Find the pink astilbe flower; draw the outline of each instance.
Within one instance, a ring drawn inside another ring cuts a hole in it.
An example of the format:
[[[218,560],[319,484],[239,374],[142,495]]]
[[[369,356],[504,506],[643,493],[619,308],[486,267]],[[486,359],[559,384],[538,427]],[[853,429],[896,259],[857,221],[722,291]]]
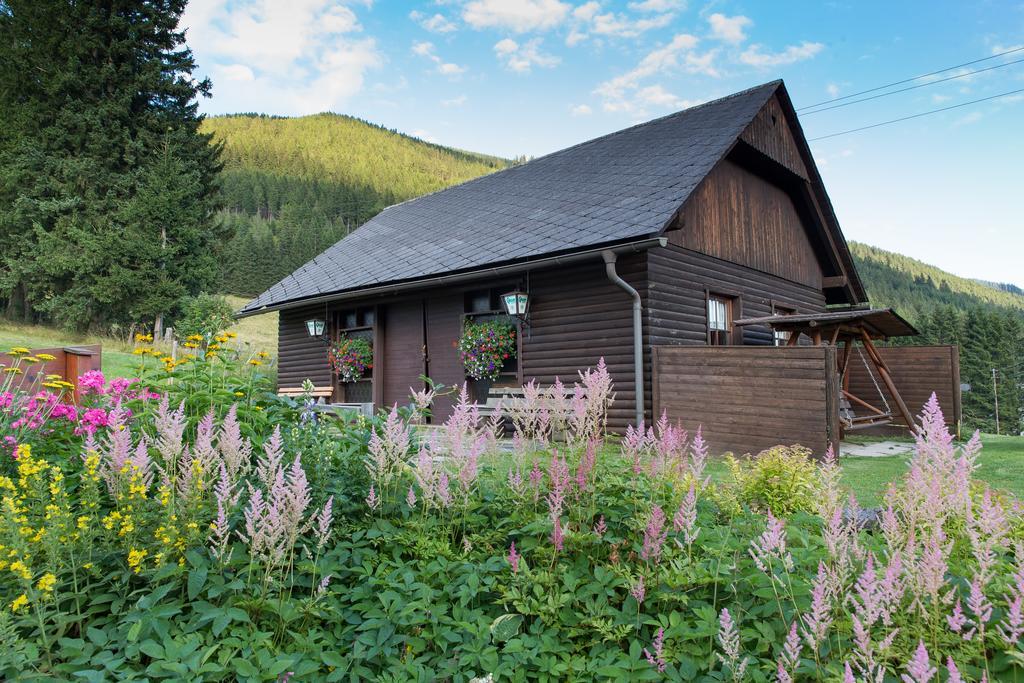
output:
[[[855,677],[849,661],[844,662],[844,672],[843,683],[856,683]]]
[[[371,435],[368,448],[370,456],[366,464],[370,477],[380,486],[386,486],[390,481],[404,461],[410,446],[410,435],[408,427],[401,418],[396,404],[388,414],[383,427],[375,427]]]
[[[962,609],[961,601],[958,599],[955,604],[951,614],[946,616],[946,620],[950,631],[957,633],[961,633],[964,627],[969,621],[964,613]]]
[[[698,426],[697,431],[690,446],[689,455],[689,470],[694,479],[701,487],[705,486],[706,482],[703,478],[708,456],[708,446],[703,437],[702,432],[702,427]]]
[[[371,510],[376,510],[380,505],[380,501],[377,496],[374,485],[371,484],[368,495],[365,500],[365,501]]]
[[[634,597],[638,604],[642,604],[646,595],[646,590],[644,578],[642,574],[637,581],[630,587],[630,594]]]
[[[640,474],[642,471],[642,457],[644,452],[648,445],[647,434],[645,430],[644,423],[641,421],[637,428],[631,425],[627,425],[626,433],[621,443],[622,453],[631,460],[633,474]]]
[[[267,487],[271,486],[281,468],[284,455],[283,439],[278,425],[276,426],[270,438],[263,444],[263,451],[257,461],[256,470],[257,480]]]
[[[447,509],[452,504],[452,496],[449,487],[449,478],[446,472],[442,471],[438,477],[436,491],[438,502],[442,508]]]
[[[507,482],[510,490],[518,497],[524,493],[524,482],[521,471],[517,466],[515,469],[509,469],[507,477]]]
[[[242,436],[240,424],[237,417],[237,405],[233,404],[229,409],[221,424],[217,437],[217,447],[220,453],[220,458],[227,469],[228,475],[232,482],[238,482],[241,477],[248,473],[251,466],[251,459],[253,448],[251,442]]]
[[[928,683],[938,673],[938,669],[931,665],[928,652],[923,641],[919,641],[919,644],[912,659],[907,665],[907,673],[901,676],[901,680],[905,683]]]
[[[913,571],[913,605],[917,607],[922,615],[926,614],[929,609],[951,599],[951,595],[947,595],[944,591],[946,585],[946,574],[948,569],[947,558],[952,547],[951,543],[947,544],[942,528],[937,527],[932,529],[929,539],[924,547]]]
[[[410,393],[413,404],[413,409],[410,421],[414,423],[422,423],[424,418],[428,414],[436,395],[435,389],[425,389],[418,391],[414,391],[410,386]]]
[[[668,531],[665,527],[666,523],[666,517],[661,507],[653,504],[644,533],[643,543],[640,555],[643,560],[657,564],[660,560]]]
[[[594,527],[594,533],[599,537],[603,537],[607,530],[607,526],[604,515],[601,515],[598,521]]]
[[[976,575],[970,585],[970,589],[967,601],[967,605],[974,618],[967,622],[973,625],[972,629],[964,634],[965,639],[971,639],[977,630],[980,642],[984,642],[986,626],[992,618],[994,607],[985,594],[980,575]]]
[[[878,579],[873,555],[868,555],[864,570],[855,583],[853,594],[849,599],[853,609],[851,616],[854,648],[853,657],[858,669],[865,678],[872,681],[882,669],[875,656],[888,650],[899,629],[891,629],[879,642],[873,638],[872,629],[880,625],[887,628],[891,625],[894,612],[898,609],[904,588],[902,580],[902,566],[898,556],[891,557],[882,581]]]
[[[673,518],[673,527],[677,533],[682,533],[685,542],[688,547],[692,545],[700,533],[700,529],[696,526],[697,514],[697,498],[696,483],[691,480],[688,492],[681,502],[680,505]]]
[[[1010,594],[1004,597],[1007,603],[1006,615],[1002,623],[997,626],[997,630],[1005,643],[1010,647],[1016,646],[1024,632],[1024,564],[1020,564],[1019,557],[1020,553],[1024,548],[1018,548],[1018,567],[1013,577],[1014,581],[1011,587]]]
[[[552,454],[552,458],[548,468],[548,473],[551,483],[551,488],[547,497],[550,518],[553,522],[562,515],[566,496],[570,483],[569,467],[564,458],[560,457],[559,453],[556,449]]]
[[[326,593],[332,578],[332,576],[328,574],[323,577],[317,586],[316,591],[315,589],[314,597],[318,599],[323,597]]]
[[[664,628],[659,627],[652,644],[653,654],[646,648],[643,649],[644,656],[649,663],[656,668],[659,673],[664,673],[667,663],[664,657]]]
[[[514,541],[510,545],[508,556],[507,558],[513,574],[517,574],[519,570],[520,555],[517,553]]]
[[[550,540],[556,552],[561,552],[564,548],[564,534],[560,517],[556,517],[553,521],[552,531],[550,536]]]
[[[793,679],[790,673],[794,671],[798,665],[802,648],[801,639],[798,629],[797,622],[794,621],[791,625],[778,660],[776,669],[777,679],[780,683],[784,681],[791,683]]]
[[[534,460],[532,468],[528,476],[530,486],[534,493],[534,502],[538,501],[541,485],[544,479],[544,473],[540,468],[537,460]]]
[[[723,607],[719,617],[719,629],[717,638],[721,652],[715,653],[723,665],[728,667],[731,677],[734,682],[742,680],[745,674],[748,662],[747,658],[741,656],[739,631],[728,610]]]
[[[596,441],[589,441],[577,467],[575,479],[577,494],[582,494],[588,487],[589,476],[595,467],[597,452],[600,447],[600,442]]]
[[[411,511],[413,508],[414,510],[417,500],[413,486],[409,486],[406,498],[406,502]]]
[[[784,521],[775,518],[770,509],[767,514],[767,521],[766,528],[759,538],[752,541],[748,551],[758,569],[772,577],[772,559],[776,560],[787,570],[793,569],[793,560],[787,549]]]
[[[954,661],[951,656],[948,656],[946,666],[948,674],[947,683],[965,683]]]
[[[230,529],[228,517],[228,512],[237,502],[237,494],[233,495],[232,488],[225,466],[221,462],[220,467],[220,478],[215,486],[214,491],[217,508],[217,516],[211,525],[210,544],[211,553],[215,559],[225,559],[226,548],[230,535]]]
[[[331,495],[316,516],[314,520],[314,526],[316,533],[316,544],[317,552],[320,552],[326,544],[330,536],[333,517],[333,495]]]
[[[810,609],[802,617],[803,626],[802,634],[806,643],[812,651],[817,652],[819,646],[824,640],[832,623],[831,610],[831,599],[829,591],[829,577],[824,563],[819,561],[817,575],[812,588]]]

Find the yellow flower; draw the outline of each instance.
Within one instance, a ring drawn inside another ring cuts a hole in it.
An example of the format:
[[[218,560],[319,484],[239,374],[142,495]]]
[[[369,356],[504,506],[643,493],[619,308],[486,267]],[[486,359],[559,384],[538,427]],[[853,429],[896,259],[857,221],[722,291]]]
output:
[[[145,351],[141,348],[136,348],[132,350],[133,355],[143,355]]]
[[[237,397],[244,397],[245,393],[241,391],[237,391],[233,394]]]
[[[22,360],[27,363],[36,363],[40,361],[39,357],[29,355],[25,356]]]
[[[127,561],[129,566],[136,574],[140,573],[142,567],[142,563],[147,555],[149,553],[145,550],[141,550],[131,549],[129,553]]]
[[[233,332],[227,332],[226,335],[228,338],[233,339],[237,338],[237,333]]]
[[[253,366],[260,366],[264,363],[260,360],[256,359],[252,359],[248,361],[249,364]]]
[[[93,563],[86,563],[82,565],[83,569],[88,570],[92,569],[93,565]]]
[[[264,351],[257,352],[257,356],[262,359],[268,358],[270,354]]]
[[[208,351],[206,354],[206,358],[209,359],[213,359],[217,357],[217,353],[214,351]]]
[[[19,575],[23,580],[31,580],[31,573],[27,566],[20,560],[16,560],[10,564],[9,568],[12,573]]]
[[[11,608],[12,612],[17,612],[29,602],[27,596],[24,594],[20,594],[11,604]]]
[[[19,346],[17,347],[13,347],[7,354],[13,356],[27,355],[30,351],[28,348]]]
[[[37,582],[36,588],[45,593],[51,593],[56,583],[56,576],[52,573],[46,573]]]
[[[21,369],[16,367],[7,367],[3,368],[3,373],[14,374],[23,374]]]

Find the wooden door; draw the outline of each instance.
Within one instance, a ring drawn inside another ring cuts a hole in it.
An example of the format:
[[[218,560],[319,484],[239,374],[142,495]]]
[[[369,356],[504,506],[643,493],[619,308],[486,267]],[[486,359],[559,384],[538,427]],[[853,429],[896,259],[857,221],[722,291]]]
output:
[[[465,379],[465,373],[459,355],[457,344],[461,331],[464,300],[462,293],[433,296],[426,301],[426,323],[427,375],[435,382],[450,387],[460,388]],[[450,394],[438,398],[435,402],[432,413],[432,423],[441,423],[450,416],[454,397]]]
[[[424,383],[418,378],[425,373],[424,304],[421,299],[392,303],[382,307],[384,319],[377,324],[383,326],[383,337],[382,372],[380,376],[383,409],[388,409],[395,404],[404,405],[410,401],[410,388],[417,390],[422,389]]]

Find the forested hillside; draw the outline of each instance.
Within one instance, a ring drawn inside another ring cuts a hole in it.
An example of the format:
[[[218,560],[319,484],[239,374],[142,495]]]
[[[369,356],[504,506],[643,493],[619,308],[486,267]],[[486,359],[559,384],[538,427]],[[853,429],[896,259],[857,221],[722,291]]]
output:
[[[850,244],[873,306],[892,306],[922,332],[920,337],[898,340],[898,343],[925,344],[957,344],[960,348],[961,380],[972,387],[963,394],[964,423],[968,429],[979,428],[993,433],[996,429],[994,397],[998,391],[1000,428],[1003,433],[1020,433],[1024,428],[1024,297],[1014,293],[1010,289],[959,277],[911,258],[859,243]]]
[[[507,166],[506,160],[439,146],[350,117],[332,113],[296,118],[238,115],[207,118],[202,127],[223,147],[221,156],[225,167],[221,177],[223,206],[222,217],[232,236],[224,248],[221,278],[225,292],[242,295],[257,294],[389,205],[449,186]]]
[[[850,242],[850,248],[873,305],[894,306],[906,318],[913,321],[941,306],[970,307],[976,306],[1005,308],[1018,311],[1024,316],[1024,296],[989,284],[957,276],[912,258],[857,242]]]

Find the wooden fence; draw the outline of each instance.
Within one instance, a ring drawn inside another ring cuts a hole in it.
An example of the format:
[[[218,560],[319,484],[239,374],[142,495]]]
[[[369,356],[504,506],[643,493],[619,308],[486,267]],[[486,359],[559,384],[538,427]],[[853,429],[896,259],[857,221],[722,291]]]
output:
[[[888,367],[897,388],[911,413],[917,417],[932,392],[936,393],[948,425],[954,429],[958,429],[961,416],[959,350],[957,346],[942,345],[935,346],[875,347]],[[857,434],[907,433],[891,396],[875,372],[873,378],[855,349],[849,365],[849,391],[884,410],[884,402],[879,396],[879,388],[894,410],[895,421],[893,426],[878,427],[862,430]]]
[[[59,375],[64,379],[76,385],[73,396],[75,402],[79,403],[79,394],[77,386],[77,378],[89,370],[101,370],[102,348],[99,344],[89,345],[31,349],[30,355],[48,354],[54,356],[55,360],[24,366],[25,373],[21,378],[21,386],[40,385],[46,375]]]
[[[712,452],[754,453],[778,444],[800,444],[809,448],[820,458],[830,442],[838,441],[838,401],[839,389],[835,349],[827,346],[805,347],[752,347],[654,346],[653,351],[653,406],[655,418],[665,410],[671,421],[678,420],[692,432],[699,424]]]

